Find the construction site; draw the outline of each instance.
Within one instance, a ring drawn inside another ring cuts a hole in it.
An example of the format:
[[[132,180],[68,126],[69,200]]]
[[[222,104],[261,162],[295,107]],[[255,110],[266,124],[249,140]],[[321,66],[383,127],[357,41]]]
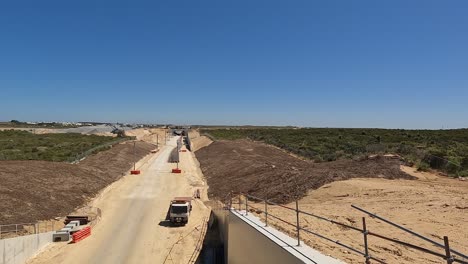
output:
[[[173,128],[142,128],[125,130],[126,138],[73,162],[63,162],[39,160],[0,160],[0,264],[30,263],[231,263],[467,263],[468,229],[464,227],[468,214],[468,181],[443,175],[434,171],[422,172],[410,167],[397,154],[387,153],[356,159],[339,159],[335,161],[317,163],[263,142],[246,139],[215,140],[187,127]],[[100,131],[84,130],[80,133],[112,137]],[[48,138],[47,130],[34,135]]]
[[[3,1],[0,3],[0,264],[429,264],[468,264],[468,0],[437,1],[417,0],[301,1]]]

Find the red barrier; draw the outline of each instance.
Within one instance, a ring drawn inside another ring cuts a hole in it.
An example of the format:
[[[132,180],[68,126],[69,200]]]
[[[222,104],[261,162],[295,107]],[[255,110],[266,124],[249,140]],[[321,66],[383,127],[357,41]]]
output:
[[[185,150],[181,150],[180,152],[187,152],[187,150],[183,149]]]
[[[181,169],[172,169],[172,173],[181,173],[182,172]]]
[[[140,170],[132,170],[131,173],[133,175],[137,175],[141,173]]]
[[[86,227],[77,232],[75,232],[72,236],[72,243],[76,243],[82,240],[91,235],[91,227],[87,226],[89,227]]]

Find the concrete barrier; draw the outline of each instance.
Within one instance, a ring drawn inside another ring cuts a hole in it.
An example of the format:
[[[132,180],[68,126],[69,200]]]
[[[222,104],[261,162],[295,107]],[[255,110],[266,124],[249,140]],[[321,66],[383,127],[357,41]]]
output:
[[[37,234],[6,239],[0,240],[0,264],[23,264],[29,259],[37,254],[39,250],[43,248],[52,241],[52,234],[55,232],[46,232],[48,233]]]

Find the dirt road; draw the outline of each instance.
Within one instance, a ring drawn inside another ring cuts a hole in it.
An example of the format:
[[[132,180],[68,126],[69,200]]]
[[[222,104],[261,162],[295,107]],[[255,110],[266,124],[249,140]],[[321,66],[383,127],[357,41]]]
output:
[[[156,263],[187,263],[194,251],[195,245],[200,237],[205,217],[209,216],[209,211],[200,200],[194,201],[194,207],[188,224],[183,227],[171,227],[165,220],[170,200],[175,196],[192,196],[194,188],[191,184],[193,178],[198,176],[193,173],[185,173],[198,170],[191,167],[196,165],[191,152],[183,152],[180,167],[184,170],[183,174],[171,174],[170,170],[175,166],[166,162],[171,151],[176,145],[176,138],[172,138],[169,142],[142,167],[142,174],[137,176],[126,176],[110,186],[93,202],[92,206],[100,208],[102,212],[102,218],[93,231],[92,236],[76,244],[55,243],[28,263]]]

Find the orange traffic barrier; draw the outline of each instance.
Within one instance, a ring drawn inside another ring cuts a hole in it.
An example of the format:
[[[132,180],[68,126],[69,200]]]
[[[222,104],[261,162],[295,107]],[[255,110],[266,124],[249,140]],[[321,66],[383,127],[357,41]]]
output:
[[[75,232],[72,236],[72,243],[76,243],[82,240],[91,235],[91,227],[87,226],[89,227],[86,227],[77,232]]]
[[[132,170],[131,173],[133,175],[137,175],[141,173],[141,171],[139,170]]]

